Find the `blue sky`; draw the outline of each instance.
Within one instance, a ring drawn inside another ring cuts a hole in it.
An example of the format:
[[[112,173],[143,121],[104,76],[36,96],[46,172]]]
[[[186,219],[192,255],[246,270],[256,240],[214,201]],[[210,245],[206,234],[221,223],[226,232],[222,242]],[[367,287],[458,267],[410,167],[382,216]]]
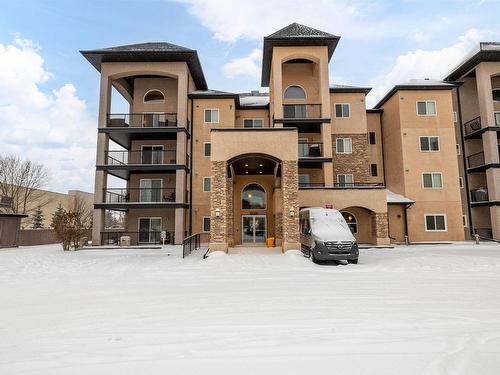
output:
[[[209,88],[230,91],[246,91],[260,88],[260,62],[262,37],[295,21],[342,36],[330,65],[330,81],[338,83],[372,86],[371,104],[394,84],[409,78],[439,78],[481,40],[500,40],[498,21],[500,2],[491,0],[423,1],[299,1],[264,0],[245,1],[211,0],[149,1],[105,1],[20,0],[3,2],[0,17],[0,87],[3,92],[0,96],[0,152],[23,154],[46,163],[53,173],[49,188],[61,191],[74,188],[92,190],[98,90],[98,73],[77,51],[82,50],[148,41],[167,41],[198,50]],[[35,131],[44,128],[42,134],[82,132],[82,141],[68,146],[64,136],[54,142],[47,142]],[[14,95],[22,84],[32,85],[32,95],[41,101],[34,111],[21,102],[23,95]],[[46,126],[35,130],[36,124],[19,124],[12,113],[31,115]],[[69,121],[78,121],[86,125],[64,125]],[[55,108],[67,113],[55,115]],[[12,135],[13,129],[19,129],[19,134]]]

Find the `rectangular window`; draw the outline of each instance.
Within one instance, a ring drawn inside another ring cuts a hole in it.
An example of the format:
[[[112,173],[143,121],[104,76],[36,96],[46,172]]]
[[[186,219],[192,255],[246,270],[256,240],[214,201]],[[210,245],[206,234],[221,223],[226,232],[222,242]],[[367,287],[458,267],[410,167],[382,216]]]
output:
[[[211,143],[204,143],[203,148],[203,156],[206,157],[210,157],[211,155]]]
[[[141,146],[141,163],[144,164],[163,164],[163,146]]]
[[[204,122],[207,123],[219,123],[219,109],[205,109],[204,112]]]
[[[436,109],[436,101],[427,100],[425,101],[418,101],[416,102],[417,110],[417,115],[420,116],[435,116],[437,112]]]
[[[446,215],[444,214],[426,214],[424,215],[425,219],[425,230],[428,231],[447,231],[446,219]]]
[[[460,155],[461,153],[461,148],[460,144],[456,144],[456,149],[457,155]]]
[[[211,177],[204,177],[203,180],[203,191],[206,192],[211,192]]]
[[[464,188],[463,179],[463,177],[459,177],[459,184],[460,188]]]
[[[458,121],[458,114],[455,110],[453,113],[454,118],[454,122],[457,123]]]
[[[299,179],[299,187],[308,187],[310,184],[310,175],[308,174],[299,174],[298,181]]]
[[[439,151],[439,137],[437,136],[421,136],[420,139],[420,151],[429,152]]]
[[[376,144],[376,133],[374,132],[369,132],[369,144]]]
[[[443,188],[442,173],[438,172],[429,172],[427,173],[422,173],[422,177],[423,185],[424,188]]]
[[[348,103],[336,103],[335,106],[335,117],[340,118],[349,118],[350,116],[350,104]]]
[[[353,184],[354,182],[353,178],[353,174],[337,174],[337,182],[338,186],[345,187]]]
[[[261,119],[244,119],[244,128],[262,128],[263,126],[263,120]]]
[[[462,218],[463,216],[463,225],[466,229],[468,226],[468,219],[467,215],[463,215]]]
[[[210,222],[211,218],[209,217],[204,216],[203,219],[203,232],[210,232]]]
[[[348,154],[352,153],[352,139],[350,138],[337,138],[336,141],[336,153],[339,154]]]
[[[371,176],[377,176],[377,164],[371,164],[370,166]]]
[[[495,112],[495,124],[496,126],[500,126],[500,112]]]

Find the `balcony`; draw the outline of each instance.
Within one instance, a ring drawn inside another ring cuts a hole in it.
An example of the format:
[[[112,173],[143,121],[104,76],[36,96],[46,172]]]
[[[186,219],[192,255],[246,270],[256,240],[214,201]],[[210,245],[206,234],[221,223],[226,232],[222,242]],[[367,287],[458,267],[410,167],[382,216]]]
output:
[[[108,188],[103,190],[104,198],[104,202],[94,204],[95,208],[119,209],[142,208],[183,208],[187,207],[187,203],[176,201],[176,188]]]
[[[95,166],[97,170],[104,170],[117,177],[124,179],[129,179],[131,173],[175,173],[175,171],[181,169],[188,170],[189,162],[189,155],[185,155],[185,163],[177,163],[177,150],[168,150],[152,149],[150,150],[122,151],[106,151],[104,164]]]
[[[323,148],[323,143],[319,142],[315,142],[303,141],[299,140],[298,147],[299,167],[321,168],[323,162],[327,162],[333,160],[330,158],[324,157]]]
[[[480,152],[467,156],[467,164],[469,169],[477,168],[485,165],[485,163],[484,152]]]
[[[169,113],[163,112],[161,113],[143,113],[121,114],[108,114],[106,118],[106,126],[98,128],[98,132],[108,134],[111,139],[123,147],[129,150],[132,140],[146,140],[150,139],[161,140],[175,140],[178,132],[184,132],[189,135],[188,129],[189,127],[189,121],[185,124],[178,124],[177,113]]]
[[[111,231],[107,231],[101,232],[101,244],[108,246],[119,246],[120,242],[120,238],[125,236],[130,237],[130,245],[134,246],[141,245],[162,244],[161,231],[142,231],[136,232],[109,230]],[[174,244],[174,232],[165,231],[165,244]]]
[[[489,201],[488,193],[488,189],[486,188],[479,188],[470,191],[471,202],[476,203]]]
[[[495,123],[489,126],[483,126],[481,119],[481,117],[477,117],[465,123],[464,124],[464,139],[481,139],[484,132],[490,131],[494,131],[497,133],[497,137],[500,138],[500,116],[497,112],[495,115]]]
[[[177,127],[177,113],[168,113],[164,112],[162,113],[143,113],[121,114],[107,114],[107,127],[130,127],[151,128]]]
[[[322,118],[322,109],[321,104],[283,104],[283,119],[274,119],[274,123],[317,123],[328,122],[331,120],[328,118]]]
[[[307,182],[299,182],[299,189],[384,189],[385,185],[382,183],[334,183],[333,186],[327,186],[323,183]]]

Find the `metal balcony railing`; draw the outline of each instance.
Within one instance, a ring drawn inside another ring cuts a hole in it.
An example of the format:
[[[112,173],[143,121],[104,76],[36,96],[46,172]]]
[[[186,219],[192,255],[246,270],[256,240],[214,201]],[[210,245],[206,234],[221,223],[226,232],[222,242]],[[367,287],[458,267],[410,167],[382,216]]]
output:
[[[383,188],[385,185],[382,183],[369,183],[351,182],[353,183],[347,182],[343,182],[345,183],[334,183],[334,188],[344,189],[348,189],[357,188],[355,189],[362,188],[368,188],[366,189],[373,188]]]
[[[176,164],[176,150],[139,150],[135,151],[106,151],[105,155],[106,165],[130,165],[132,164],[137,165],[172,164]]]
[[[317,118],[321,118],[321,104],[283,104],[283,110],[284,118],[289,119],[302,119]]]
[[[162,244],[161,231],[140,231],[136,232],[124,231],[106,231],[101,233],[101,245],[112,245],[116,246],[120,245],[120,238],[126,236],[130,238],[130,245],[134,246],[137,245]],[[166,231],[165,244],[174,244],[174,232]]]
[[[478,117],[464,123],[464,129],[465,135],[468,135],[476,131],[481,129],[481,119],[478,115]]]
[[[323,155],[323,143],[319,142],[314,142],[300,141],[299,139],[298,148],[299,154],[299,158],[307,158],[322,157]]]
[[[481,166],[485,164],[484,152],[480,152],[467,156],[467,162],[468,168],[473,168]]]
[[[172,113],[162,112],[160,113],[143,113],[121,114],[107,114],[107,127],[135,127],[152,128],[177,127],[177,113]]]
[[[325,183],[323,182],[299,182],[299,188],[318,188],[325,187]]]
[[[176,202],[175,188],[109,188],[104,190],[105,203],[171,203]]]
[[[477,203],[478,202],[488,202],[489,200],[488,193],[488,189],[486,188],[481,187],[470,191],[471,202]]]

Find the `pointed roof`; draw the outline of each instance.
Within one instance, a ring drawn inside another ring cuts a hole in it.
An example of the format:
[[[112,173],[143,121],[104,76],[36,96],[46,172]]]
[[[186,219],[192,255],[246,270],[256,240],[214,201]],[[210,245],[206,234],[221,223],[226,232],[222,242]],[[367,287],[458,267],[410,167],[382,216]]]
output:
[[[207,85],[198,56],[197,51],[167,42],[148,42],[146,43],[132,44],[100,49],[80,51],[85,58],[100,72],[102,63],[113,62],[172,62],[177,61],[186,62],[189,68],[197,89],[206,90]]]
[[[264,38],[263,60],[262,69],[262,77],[261,82],[264,87],[269,86],[271,59],[272,59],[272,48],[279,46],[328,46],[328,59],[330,60],[340,38],[341,37],[297,23],[293,23]]]

